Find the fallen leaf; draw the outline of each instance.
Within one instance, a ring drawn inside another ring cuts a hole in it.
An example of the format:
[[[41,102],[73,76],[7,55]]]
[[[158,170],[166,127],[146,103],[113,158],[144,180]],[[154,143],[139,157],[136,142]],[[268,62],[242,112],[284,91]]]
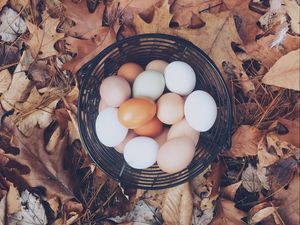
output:
[[[0,43],[0,68],[1,70],[7,68],[8,68],[13,65],[15,65],[19,62],[20,58],[20,52],[18,48],[14,46],[3,43]]]
[[[268,176],[267,175],[268,172],[267,168],[263,167],[264,168],[258,168],[257,170],[257,174],[258,178],[260,181],[264,189],[269,190],[271,189],[271,182]]]
[[[47,223],[47,218],[44,207],[43,206],[41,202],[40,198],[39,198],[26,190],[22,192],[20,199],[20,202],[21,210],[13,214],[8,215],[8,223],[11,225],[24,225],[33,224],[46,225]]]
[[[262,187],[262,185],[257,175],[257,169],[255,168],[250,164],[249,164],[245,171],[243,171],[241,178],[243,187],[249,192],[257,192],[261,191]]]
[[[263,83],[268,85],[272,85],[285,88],[288,89],[292,89],[298,91],[300,91],[300,76],[299,71],[300,67],[299,63],[300,59],[300,49],[294,51],[292,51],[288,53],[288,54],[281,57],[270,69],[265,75],[262,80]]]
[[[283,1],[286,7],[287,12],[291,19],[291,27],[292,31],[298,34],[299,36],[300,32],[300,28],[299,26],[300,22],[299,7],[299,1],[298,4],[296,0],[285,0]]]
[[[1,11],[3,7],[7,4],[8,0],[4,0],[0,2],[0,11]]]
[[[36,88],[39,89],[43,88],[51,84],[51,78],[53,78],[55,76],[56,72],[54,66],[50,65],[48,65],[46,61],[39,60],[31,65],[28,70],[28,75],[32,81],[34,81]]]
[[[23,19],[21,18],[17,12],[10,8],[6,7],[3,7],[5,8],[1,11],[0,22],[0,38],[2,41],[11,42],[15,41],[18,36],[26,32],[27,28],[25,23]]]
[[[6,217],[6,203],[7,195],[4,195],[1,200],[0,203],[0,225],[5,225],[6,223],[5,224],[6,219],[5,221]]]
[[[0,71],[0,94],[1,94],[8,90],[9,87],[11,83],[12,79],[12,77],[10,73],[7,69]]]
[[[262,221],[269,216],[271,216],[271,215],[275,218],[279,217],[278,216],[278,213],[276,208],[274,206],[267,202],[264,202],[257,205],[256,205],[250,210],[249,215],[249,224],[251,225],[255,225],[260,222]],[[278,225],[277,222],[276,224]],[[284,224],[279,224],[282,225]]]
[[[192,220],[192,223],[190,224],[197,225],[209,225],[211,222],[214,216],[214,208],[203,210],[205,211],[201,211],[195,207],[194,208]]]
[[[282,188],[276,192],[274,193],[273,198],[279,205],[279,210],[278,208],[279,213],[283,220],[285,224],[293,225],[297,225],[299,224],[300,216],[299,212],[300,210],[299,193],[300,187],[300,182],[299,175],[296,175],[290,183],[287,189]]]
[[[250,42],[255,41],[255,38],[259,31],[260,30],[258,26],[257,27],[257,22],[261,15],[249,9],[249,1],[239,0],[223,0],[224,3],[234,16],[238,16],[241,21],[239,22],[240,24],[238,31],[242,40],[243,40],[244,44],[246,44]]]
[[[239,157],[253,156],[257,155],[258,142],[261,138],[262,137],[262,133],[260,130],[253,126],[245,125],[241,125],[236,131],[233,135],[232,140],[232,145],[230,150],[225,152],[224,155],[227,156],[234,158]]]
[[[222,196],[228,199],[229,200],[233,201],[235,197],[237,189],[241,186],[242,182],[243,181],[239,181],[239,182],[232,184],[222,188],[221,190]]]
[[[216,214],[214,218],[211,223],[211,225],[244,225],[244,224],[241,219],[247,215],[246,213],[236,208],[235,207],[235,203],[231,201],[220,198],[219,202],[216,209]]]
[[[30,46],[32,56],[35,60],[36,58],[41,59],[46,58],[54,55],[58,55],[58,52],[55,50],[54,45],[56,42],[64,37],[64,33],[57,33],[57,26],[59,25],[60,21],[59,19],[54,19],[50,17],[46,11],[45,10],[42,16],[43,20],[43,21],[41,25],[43,27],[42,29],[38,26],[26,20],[26,24],[28,28],[31,35],[30,39],[25,43]]]
[[[164,196],[164,200],[162,206],[162,214],[165,224],[169,224],[188,225],[190,224],[192,219],[193,205],[193,198],[189,183],[184,183],[184,184],[168,189],[167,190]]]
[[[11,184],[8,192],[7,195],[7,214],[13,214],[19,212],[21,209],[20,196],[18,191],[17,188],[12,185]]]

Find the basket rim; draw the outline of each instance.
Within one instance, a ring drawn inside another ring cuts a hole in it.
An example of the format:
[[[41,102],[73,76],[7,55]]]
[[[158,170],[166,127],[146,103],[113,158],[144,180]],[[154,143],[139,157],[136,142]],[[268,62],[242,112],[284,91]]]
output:
[[[85,73],[89,74],[102,59],[112,50],[129,41],[135,40],[139,40],[141,38],[157,38],[175,41],[176,42],[181,42],[181,44],[188,48],[190,48],[197,52],[209,65],[213,70],[215,74],[220,81],[226,95],[227,103],[228,117],[229,121],[226,125],[226,129],[228,132],[226,135],[227,137],[223,147],[224,150],[231,148],[232,113],[232,101],[229,92],[228,88],[225,81],[218,68],[210,57],[201,49],[188,40],[182,38],[177,36],[167,34],[157,33],[147,33],[145,34],[140,34],[128,37],[121,40],[115,42],[104,49],[96,56],[84,65],[81,68],[76,74],[79,80],[78,74]],[[167,185],[163,185],[163,187],[157,186],[145,186],[137,184],[132,184],[126,180],[122,180],[108,172],[106,168],[99,164],[88,149],[87,145],[87,141],[84,136],[82,132],[83,128],[83,124],[81,122],[80,112],[82,111],[82,104],[81,97],[85,89],[86,84],[88,81],[89,77],[85,76],[81,83],[78,98],[78,110],[77,115],[78,125],[78,129],[80,136],[81,141],[84,149],[95,164],[108,175],[115,180],[131,187],[136,188],[152,190],[164,189],[176,186],[189,181],[196,177],[201,171],[192,174],[186,179],[173,183]],[[208,165],[212,163],[213,159],[208,163]],[[94,64],[94,67],[89,65]]]

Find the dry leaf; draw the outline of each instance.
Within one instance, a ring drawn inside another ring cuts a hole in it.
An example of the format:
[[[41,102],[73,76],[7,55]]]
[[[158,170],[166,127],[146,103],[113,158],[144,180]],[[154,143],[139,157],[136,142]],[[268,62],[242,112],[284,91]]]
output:
[[[300,66],[299,62],[300,60],[300,49],[294,51],[292,51],[288,53],[288,54],[281,57],[270,69],[265,75],[261,81],[265,84],[272,85],[289,89],[294,89],[292,90],[300,91],[300,72],[299,74]]]
[[[19,62],[20,58],[20,52],[18,48],[14,46],[3,43],[0,43],[0,68],[2,69],[8,68],[12,65],[16,65]]]
[[[192,219],[193,205],[193,198],[189,183],[184,183],[184,184],[168,189],[167,190],[165,194],[163,203],[162,208],[162,213],[165,224],[168,225],[168,224],[173,225],[177,224],[180,225],[188,225],[190,224]]]
[[[299,1],[298,4],[296,0],[285,0],[283,1],[286,7],[287,12],[288,14],[291,18],[291,27],[292,31],[298,34],[299,36],[300,32],[300,28],[299,23],[300,25],[299,5]]]
[[[6,7],[1,11],[0,22],[0,40],[8,42],[11,42],[15,41],[18,36],[26,32],[27,28],[25,23],[23,19],[21,18],[17,12],[12,9]]]
[[[0,3],[0,11],[1,11],[3,7],[7,4],[8,0],[2,0]]]
[[[222,196],[232,201],[234,200],[236,193],[237,189],[241,186],[242,182],[243,181],[239,181],[239,182],[229,185],[221,189]]]
[[[12,185],[10,185],[9,190],[7,194],[7,214],[11,215],[12,214],[19,212],[21,209],[20,196],[18,190]]]
[[[12,79],[12,77],[10,73],[7,69],[0,71],[0,94],[1,94],[8,90],[9,87],[11,83]]]
[[[6,214],[6,203],[7,195],[4,195],[1,200],[0,203],[0,225],[5,225],[6,223],[5,224]]]
[[[238,16],[241,21],[240,23],[240,27],[238,30],[239,33],[241,38],[245,44],[249,43],[250,42],[255,41],[255,38],[259,31],[260,30],[258,26],[257,27],[257,22],[261,15],[257,13],[256,13],[249,9],[249,1],[239,0],[225,0],[223,1],[227,7],[232,13],[234,16]]]
[[[47,218],[44,207],[43,206],[39,197],[35,196],[26,190],[24,191],[23,191],[20,198],[20,202],[21,210],[11,215],[8,215],[8,223],[11,225],[24,225],[33,224],[46,225],[47,223]]]
[[[262,187],[262,185],[257,175],[257,170],[258,169],[254,168],[250,163],[244,172],[243,170],[242,176],[241,178],[243,187],[249,192],[257,192],[261,191]]]
[[[235,209],[234,202],[227,200],[221,198],[219,201],[219,204],[217,205],[216,214],[213,220],[212,221],[211,225],[244,225],[244,224],[241,219],[247,215],[246,213],[236,208]]]
[[[251,225],[255,225],[260,222],[266,218],[271,215],[275,217],[275,218],[278,217],[278,213],[276,208],[269,203],[268,202],[264,202],[257,205],[256,205],[250,210],[249,215],[249,224]],[[283,225],[282,223],[281,225]]]
[[[300,220],[300,215],[299,213],[300,209],[299,194],[300,186],[300,182],[299,175],[296,175],[290,183],[287,189],[283,188],[279,190],[274,194],[273,199],[280,204],[278,209],[279,213],[283,220],[285,224],[292,225],[298,225]]]
[[[51,78],[53,78],[56,72],[54,66],[52,65],[47,65],[49,64],[45,61],[40,60],[30,65],[28,71],[28,75],[35,84],[36,88],[39,89],[43,88],[47,86],[51,83]]]
[[[209,209],[202,211],[201,211],[195,207],[194,208],[192,222],[191,224],[196,225],[209,225],[211,222],[214,216],[214,208]]]
[[[257,151],[258,143],[262,136],[262,132],[258,129],[255,127],[247,125],[241,125],[234,134],[232,138],[232,146],[230,150],[224,153],[224,155],[234,158],[239,157],[253,156],[257,155]]]
[[[43,20],[42,24],[41,24],[43,28],[42,29],[35,24],[33,24],[27,20],[26,21],[27,26],[31,35],[30,39],[26,42],[29,46],[31,50],[32,56],[34,59],[38,58],[40,59],[49,57],[54,55],[58,55],[58,52],[55,50],[54,45],[56,42],[64,37],[64,33],[57,33],[56,29],[61,20],[57,19],[54,19],[50,17],[46,11],[45,11],[42,16]]]

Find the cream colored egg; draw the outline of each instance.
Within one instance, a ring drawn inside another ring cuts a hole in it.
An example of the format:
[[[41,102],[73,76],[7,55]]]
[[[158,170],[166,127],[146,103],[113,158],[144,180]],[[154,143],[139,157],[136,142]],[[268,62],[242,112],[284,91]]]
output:
[[[149,62],[146,67],[146,70],[152,70],[160,72],[163,74],[164,74],[164,71],[166,67],[169,64],[165,61],[161,60],[154,60],[150,62]]]
[[[110,107],[102,98],[99,103],[99,107],[98,105],[99,109],[98,107],[99,111],[100,112],[109,107]]]
[[[184,119],[174,124],[173,124],[169,130],[167,137],[167,140],[173,139],[174,138],[183,136],[188,137],[193,141],[195,146],[197,145],[199,139],[200,133],[192,128],[187,122],[186,119]]]

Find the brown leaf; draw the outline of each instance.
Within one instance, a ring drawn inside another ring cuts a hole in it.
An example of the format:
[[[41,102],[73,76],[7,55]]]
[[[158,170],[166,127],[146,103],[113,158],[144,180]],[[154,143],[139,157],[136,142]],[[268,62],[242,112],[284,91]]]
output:
[[[11,83],[12,79],[12,77],[10,73],[7,69],[0,71],[0,94],[1,94],[8,90],[9,87]]]
[[[241,125],[234,134],[232,138],[232,146],[230,150],[224,153],[224,155],[234,158],[239,157],[253,156],[257,155],[257,151],[258,143],[262,136],[262,132],[258,129],[255,127],[247,125]]]
[[[167,189],[166,193],[165,194],[163,203],[162,208],[162,213],[165,224],[176,225],[174,224],[183,225],[188,225],[191,223],[193,207],[193,198],[189,183],[185,183],[183,184],[173,188]]]
[[[257,205],[256,205],[250,210],[249,215],[249,221],[250,225],[254,225],[262,221],[267,218],[267,217],[272,216],[277,220],[280,220],[278,213],[276,208],[268,202],[264,202]],[[275,223],[278,225],[285,225],[281,223],[279,223],[281,224]]]
[[[4,225],[6,224],[5,221],[6,217],[5,219],[6,215],[6,206],[7,202],[6,204],[7,195],[4,195],[1,200],[0,203],[0,225]]]
[[[1,11],[3,7],[7,4],[8,0],[2,0],[0,3],[0,11]]]
[[[277,61],[276,62],[265,75],[262,80],[263,83],[268,85],[272,85],[288,89],[292,89],[298,91],[300,91],[300,75],[299,73],[300,67],[299,63],[300,59],[300,49],[297,50],[293,51],[292,51],[287,54],[283,56]]]
[[[7,214],[12,214],[16,213],[21,210],[20,196],[18,190],[12,185],[11,184],[8,192],[7,195]]]
[[[20,59],[20,52],[18,48],[14,46],[3,43],[0,43],[0,69],[8,68],[9,67],[18,63]]]
[[[247,214],[240,210],[236,208],[235,207],[234,205],[235,203],[231,201],[227,200],[221,198],[219,201],[219,204],[217,205],[216,214],[214,218],[211,223],[211,225],[244,225],[244,224],[241,219],[247,215]]]
[[[258,176],[257,174],[257,170],[258,169],[254,168],[250,163],[244,172],[243,170],[242,176],[241,178],[243,187],[249,192],[257,192],[261,191],[262,187],[261,181],[260,181]]]
[[[273,197],[275,201],[279,203],[279,210],[278,208],[279,213],[283,220],[285,224],[293,225],[297,225],[299,224],[300,216],[299,212],[300,208],[300,204],[299,199],[300,198],[299,194],[300,186],[299,188],[300,182],[300,180],[298,175],[296,175],[290,183],[287,189],[282,188],[275,193]]]
[[[56,72],[54,66],[50,65],[48,65],[46,61],[39,60],[31,65],[28,70],[28,75],[34,82],[38,90],[39,89],[48,86],[51,81],[51,78],[54,77],[54,76]]]
[[[222,196],[223,196],[228,199],[232,201],[234,200],[236,193],[237,189],[239,188],[242,183],[242,181],[239,181],[239,182],[229,185],[221,189]]]
[[[261,15],[250,10],[249,7],[249,1],[239,0],[225,0],[223,1],[227,7],[232,13],[234,16],[238,16],[241,21],[240,23],[240,27],[238,30],[239,33],[241,38],[245,44],[249,43],[250,42],[255,41],[255,38],[258,33],[260,29],[259,28],[256,24]]]
[[[299,26],[300,22],[299,7],[299,3],[298,1],[298,5],[296,0],[284,0],[284,3],[286,7],[287,13],[290,16],[291,20],[291,27],[292,31],[298,34],[299,36],[300,32],[300,28]]]
[[[50,17],[46,11],[45,11],[43,15],[42,14],[43,20],[42,24],[43,28],[43,29],[39,28],[37,25],[32,23],[27,20],[26,24],[31,35],[30,39],[26,42],[29,46],[31,50],[32,56],[34,59],[38,58],[40,59],[49,57],[54,55],[58,55],[58,52],[55,50],[54,45],[56,42],[64,37],[64,33],[57,33],[56,29],[61,20],[57,19],[54,19]]]

